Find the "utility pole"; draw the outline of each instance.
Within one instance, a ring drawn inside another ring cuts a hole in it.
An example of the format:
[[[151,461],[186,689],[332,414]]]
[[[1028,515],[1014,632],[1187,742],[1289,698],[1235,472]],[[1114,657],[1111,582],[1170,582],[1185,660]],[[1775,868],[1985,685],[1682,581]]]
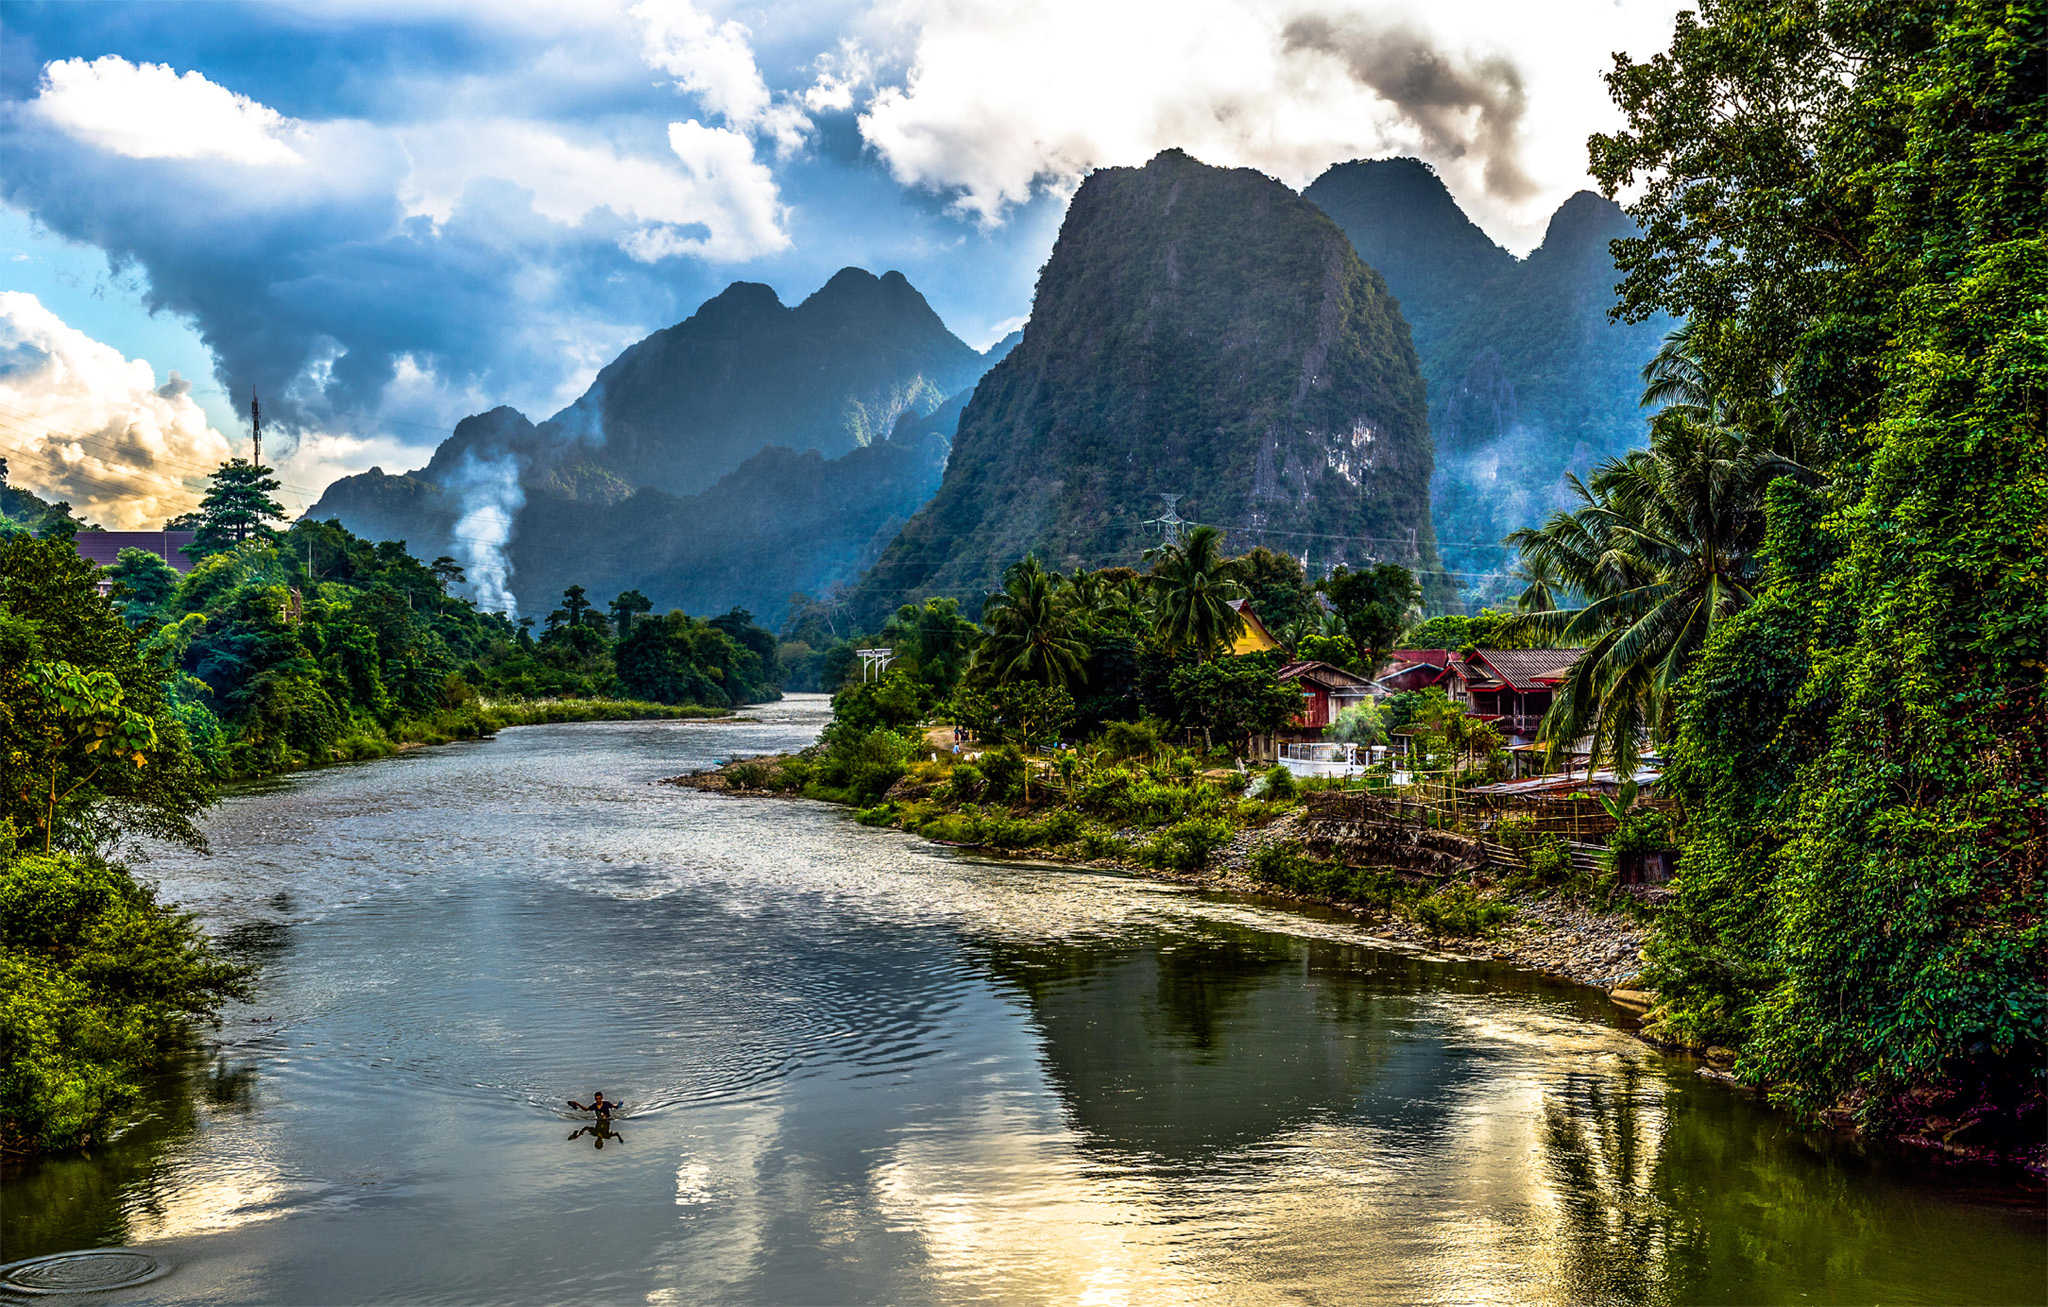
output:
[[[256,467],[261,467],[261,434],[260,399],[252,389],[251,413],[252,425],[252,462]]]

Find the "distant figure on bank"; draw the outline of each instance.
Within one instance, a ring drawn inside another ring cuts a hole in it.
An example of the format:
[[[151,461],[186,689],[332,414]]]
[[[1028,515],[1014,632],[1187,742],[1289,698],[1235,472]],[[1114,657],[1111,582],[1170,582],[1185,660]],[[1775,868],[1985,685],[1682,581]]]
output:
[[[606,1100],[602,1091],[594,1091],[591,1102],[588,1106],[569,1099],[567,1105],[576,1110],[594,1112],[600,1123],[608,1122],[613,1113],[622,1108],[622,1104]]]

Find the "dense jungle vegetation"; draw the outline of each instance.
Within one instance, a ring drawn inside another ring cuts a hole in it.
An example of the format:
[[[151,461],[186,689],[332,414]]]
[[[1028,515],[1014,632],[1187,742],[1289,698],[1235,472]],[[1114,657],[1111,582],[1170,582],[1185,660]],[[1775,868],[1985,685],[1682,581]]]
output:
[[[182,577],[154,553],[124,549],[102,597],[102,571],[73,548],[77,518],[20,490],[7,490],[0,530],[0,942],[0,1150],[16,1152],[83,1145],[102,1135],[191,1023],[241,991],[245,974],[114,858],[138,837],[204,847],[193,820],[229,779],[390,752],[401,744],[473,737],[525,722],[718,713],[775,696],[775,639],[741,611],[702,621],[677,612],[659,616],[630,591],[601,616],[574,586],[539,634],[447,592],[462,576],[450,559],[422,564],[397,543],[362,541],[334,523],[303,522],[279,533],[266,470],[239,461],[223,466],[195,519],[197,567]]]
[[[1645,739],[1665,747],[1666,787],[1683,811],[1680,890],[1652,945],[1655,1034],[1736,1049],[1738,1074],[1786,1105],[1946,1144],[2040,1153],[2048,1070],[2048,711],[2041,700],[2048,617],[2048,19],[2036,5],[1713,2],[1681,17],[1671,50],[1639,64],[1619,57],[1608,82],[1627,124],[1592,141],[1593,171],[1610,193],[1633,189],[1640,235],[1617,242],[1621,317],[1686,320],[1644,379],[1665,403],[1648,448],[1604,466],[1580,488],[1581,506],[1517,537],[1526,556],[1577,595],[1532,625],[1590,647],[1546,727],[1557,742],[1589,731],[1623,765]]]

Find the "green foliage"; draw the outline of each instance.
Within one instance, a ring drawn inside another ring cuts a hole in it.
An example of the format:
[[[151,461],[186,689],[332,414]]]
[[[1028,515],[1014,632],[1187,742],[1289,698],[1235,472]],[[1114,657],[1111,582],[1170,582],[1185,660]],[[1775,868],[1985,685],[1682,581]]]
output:
[[[986,742],[1016,744],[1028,749],[1055,742],[1073,717],[1073,699],[1064,688],[1019,680],[982,690],[963,688],[954,694],[949,708],[954,721],[975,731]]]
[[[679,612],[634,621],[613,655],[620,684],[631,695],[658,702],[733,706],[775,697],[773,637],[755,627],[745,613],[704,621]],[[568,628],[601,646],[604,638],[601,627],[571,622]],[[749,642],[749,632],[758,632],[764,640]]]
[[[1148,841],[1137,850],[1137,856],[1144,865],[1177,872],[1194,872],[1205,866],[1212,853],[1230,840],[1231,830],[1229,823],[1221,818],[1196,816],[1177,822]]]
[[[1290,893],[1334,900],[1385,913],[1412,896],[1393,873],[1370,868],[1351,868],[1340,862],[1307,857],[1299,844],[1275,843],[1263,846],[1252,855],[1250,871],[1254,878]]]
[[[129,547],[120,549],[116,564],[107,570],[108,577],[114,584],[112,597],[130,624],[136,624],[155,616],[174,592],[179,580],[179,573],[159,555],[151,551]]]
[[[1202,526],[1147,553],[1155,562],[1145,582],[1155,598],[1154,623],[1157,634],[1169,648],[1190,653],[1198,660],[1210,659],[1231,646],[1245,627],[1243,620],[1230,603],[1248,596],[1240,578],[1243,565],[1222,555],[1223,534],[1214,527]]]
[[[244,995],[244,970],[220,960],[189,917],[163,905],[124,870],[91,857],[0,855],[0,1063],[0,1144],[11,1150],[71,1149],[103,1137],[122,1111],[139,1097],[141,1076],[184,1034],[187,1018],[209,1014],[227,997]]]
[[[1285,765],[1276,764],[1263,773],[1264,787],[1263,794],[1266,799],[1277,802],[1291,802],[1299,797],[1300,788],[1293,773]]]
[[[1238,580],[1263,624],[1276,635],[1293,630],[1318,617],[1315,589],[1307,580],[1302,563],[1291,555],[1275,552],[1262,545],[1233,560]]]
[[[1131,722],[1114,722],[1107,725],[1098,739],[1104,760],[1113,763],[1150,760],[1168,751],[1169,747],[1161,738],[1158,723],[1147,720]]]
[[[1416,900],[1408,908],[1409,913],[1419,926],[1436,938],[1469,938],[1491,936],[1516,915],[1509,905],[1479,897],[1467,886],[1453,885]]]
[[[930,688],[935,698],[944,698],[961,682],[981,631],[960,612],[958,601],[948,597],[928,599],[922,605],[904,604],[879,637],[894,649],[899,659],[898,667],[912,674]]]
[[[91,852],[131,834],[202,845],[190,817],[212,799],[213,788],[166,693],[172,677],[96,589],[97,571],[64,539],[38,540],[20,534],[0,543],[0,829],[17,832],[36,848]]]
[[[1316,587],[1328,600],[1356,654],[1356,665],[1376,674],[1399,633],[1407,627],[1420,602],[1422,590],[1413,573],[1397,564],[1382,563],[1354,571],[1341,565],[1332,570]]]
[[[285,519],[283,507],[269,496],[281,486],[271,475],[274,470],[237,458],[221,465],[209,478],[211,483],[197,514],[194,539],[184,550],[189,557],[199,559],[232,550],[247,541],[274,541],[278,534],[268,523]]]
[[[1025,756],[1014,746],[1006,746],[981,754],[979,765],[985,784],[984,797],[991,802],[1013,802],[1023,797],[1027,768]]]
[[[1377,704],[1369,699],[1360,701],[1340,711],[1325,730],[1325,735],[1330,740],[1364,746],[1379,744],[1387,737],[1382,714]]]
[[[1074,616],[1062,592],[1062,577],[1046,570],[1029,554],[1006,570],[1003,590],[986,599],[981,613],[987,630],[973,652],[974,667],[984,680],[1000,686],[1023,680],[1051,687],[1067,687],[1080,675],[1088,650],[1076,636]]]
[[[2039,11],[1958,1],[1907,8],[1852,2],[1789,10],[1756,0],[1716,0],[1681,18],[1671,51],[1640,65],[1621,60],[1609,80],[1628,125],[1594,144],[1602,184],[1639,186],[1643,238],[1622,245],[1624,312],[1675,309],[1693,318],[1695,350],[1733,424],[1805,435],[1831,478],[1819,495],[1772,487],[1756,602],[1707,636],[1684,682],[1666,778],[1687,812],[1677,905],[1666,913],[1650,959],[1668,1030],[1732,1041],[1740,1073],[1802,1111],[1850,1105],[1873,1124],[1924,1111],[1928,1096],[1961,1095],[1985,1124],[1977,1137],[2035,1149],[2048,1039],[2048,945],[2044,932],[2043,650],[2048,642],[2048,257],[2048,117]]]
[[[1478,648],[1511,649],[1546,647],[1550,642],[1549,637],[1516,620],[1517,613],[1488,608],[1474,615],[1444,615],[1430,618],[1410,628],[1402,637],[1403,648],[1444,649],[1455,652]]]
[[[1186,729],[1202,731],[1205,741],[1220,739],[1237,745],[1252,735],[1275,731],[1293,720],[1302,710],[1301,690],[1276,676],[1284,656],[1274,651],[1219,659],[1175,668],[1169,675],[1173,723]]]

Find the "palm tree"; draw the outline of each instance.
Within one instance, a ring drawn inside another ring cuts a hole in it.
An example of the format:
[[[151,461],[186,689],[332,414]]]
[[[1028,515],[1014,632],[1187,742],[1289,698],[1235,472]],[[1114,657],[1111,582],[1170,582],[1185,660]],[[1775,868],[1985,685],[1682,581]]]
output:
[[[1028,679],[1049,686],[1065,686],[1079,677],[1089,650],[1075,635],[1075,625],[1064,596],[1061,576],[1046,571],[1034,556],[1028,556],[1005,571],[1005,588],[987,598],[982,611],[985,633],[975,649],[971,665],[989,674],[999,685]]]
[[[1603,464],[1586,483],[1571,479],[1582,506],[1555,514],[1541,527],[1514,532],[1507,540],[1521,549],[1526,568],[1544,570],[1588,600],[1580,607],[1522,613],[1513,626],[1549,635],[1559,643],[1587,647],[1558,691],[1542,728],[1553,754],[1590,733],[1594,767],[1606,759],[1623,779],[1634,773],[1642,739],[1665,729],[1674,689],[1713,630],[1750,602],[1764,525],[1761,501],[1772,479],[1802,470],[1768,448],[1766,442],[1699,419],[1697,407],[1667,410],[1653,420],[1651,446]]]
[[[1524,587],[1515,604],[1519,612],[1543,612],[1556,610],[1559,606],[1558,599],[1563,585],[1555,564],[1547,555],[1528,555],[1513,572],[1513,579],[1523,583]]]
[[[1223,533],[1211,526],[1198,526],[1183,539],[1146,552],[1147,560],[1157,560],[1146,582],[1156,596],[1155,629],[1172,646],[1194,649],[1199,660],[1213,657],[1218,649],[1233,643],[1243,626],[1243,620],[1229,602],[1246,597],[1236,564],[1222,555]]]

